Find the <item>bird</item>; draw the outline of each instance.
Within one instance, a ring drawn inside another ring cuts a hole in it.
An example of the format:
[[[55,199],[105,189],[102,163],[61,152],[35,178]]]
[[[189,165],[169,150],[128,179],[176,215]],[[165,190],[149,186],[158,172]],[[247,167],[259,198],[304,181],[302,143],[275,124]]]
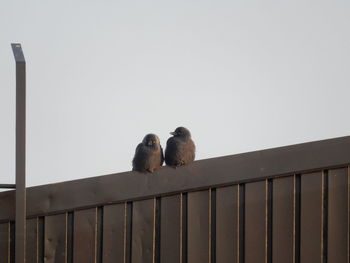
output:
[[[164,161],[163,149],[160,144],[160,141],[157,135],[153,134],[147,134],[143,139],[141,143],[136,147],[135,154],[132,163],[133,171],[146,172],[152,172],[161,167]]]
[[[173,132],[169,132],[173,137],[168,138],[165,153],[165,161],[166,165],[176,168],[180,166],[185,165],[195,160],[195,145],[191,137],[191,133],[187,128],[183,127],[179,127]]]

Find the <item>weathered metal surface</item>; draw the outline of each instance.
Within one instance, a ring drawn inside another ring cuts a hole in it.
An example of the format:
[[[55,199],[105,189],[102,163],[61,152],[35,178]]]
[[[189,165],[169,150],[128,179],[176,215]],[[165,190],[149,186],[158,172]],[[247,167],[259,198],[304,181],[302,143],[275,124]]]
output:
[[[216,189],[216,263],[239,263],[239,195],[238,185],[233,186],[220,188]]]
[[[266,179],[265,181],[256,182],[252,183],[247,183],[245,190],[245,258],[245,263],[267,263],[267,195],[267,185],[268,183]]]
[[[26,182],[25,178],[26,158],[26,66],[24,57],[21,46],[20,44],[11,44],[16,63],[16,152],[16,160],[15,158],[16,166],[16,203],[15,207],[16,211],[15,231],[15,257],[16,263],[23,263],[25,259],[26,224]]]
[[[210,191],[206,190],[207,191],[200,191],[188,193],[188,207],[187,214],[188,218],[187,235],[188,245],[187,257],[188,263],[195,263],[199,262],[204,263],[210,263],[210,214]]]
[[[181,225],[181,195],[173,195],[175,196],[163,197],[161,200],[161,214],[160,221],[161,225],[160,234],[160,250],[160,262],[165,263],[181,263]]]
[[[38,263],[38,218],[32,218],[34,219],[29,219],[27,220],[26,229],[26,263]]]
[[[126,227],[126,203],[123,204],[109,205],[103,207],[103,263],[125,263],[125,257]]]
[[[350,136],[334,139],[266,150],[198,161],[177,169],[163,167],[152,174],[143,174],[136,172],[129,172],[79,180],[29,188],[27,190],[28,215],[31,216],[97,206],[129,200],[142,199],[156,195],[164,195],[186,191],[245,182],[260,180],[269,177],[285,175],[290,175],[304,171],[315,171],[323,168],[347,166],[350,162]],[[0,193],[0,206],[5,208],[0,211],[0,220],[14,218],[13,205],[7,206],[4,201],[13,204],[14,197],[4,193]]]
[[[295,263],[295,251],[294,242],[295,226],[294,222],[295,210],[295,177],[278,178],[273,180],[273,214],[272,222],[273,224],[273,238],[272,236],[273,244],[273,250],[272,261],[274,262]]]
[[[0,263],[7,263],[9,262],[10,238],[10,224],[8,223],[1,223],[0,226]]]
[[[74,212],[74,220],[73,251],[73,262],[95,263],[96,257],[96,252],[97,246],[96,242],[97,232],[97,208],[93,208],[91,209],[82,210]]]
[[[67,256],[67,213],[63,214],[55,215],[45,217],[45,244],[44,249],[45,247],[45,252],[44,261],[48,263],[65,263]]]
[[[136,201],[133,203],[132,220],[132,245],[131,252],[132,250],[131,261],[133,263],[155,263],[155,216],[156,202],[155,198],[141,201]]]
[[[323,200],[323,193],[322,189],[323,185],[323,174],[319,172],[315,173],[309,174],[303,174],[301,177],[301,204],[300,237],[300,263],[322,263],[322,258],[323,254],[322,247],[322,222]]]
[[[349,222],[349,181],[348,168],[343,169],[329,170],[328,199],[328,247],[327,254],[329,263],[337,262],[341,263],[342,262],[347,263],[349,259]]]

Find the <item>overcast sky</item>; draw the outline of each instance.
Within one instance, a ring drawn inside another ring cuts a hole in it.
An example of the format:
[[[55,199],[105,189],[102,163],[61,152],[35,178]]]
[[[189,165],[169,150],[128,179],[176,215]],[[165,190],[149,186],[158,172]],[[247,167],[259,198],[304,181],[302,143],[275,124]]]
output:
[[[148,132],[158,134],[164,147],[169,134],[178,126],[184,126],[190,129],[197,146],[197,159],[202,159],[341,136],[350,135],[350,1],[262,1],[230,0],[125,1],[113,0],[7,1],[0,2],[0,183],[14,183],[15,67],[10,42],[21,42],[27,62],[27,182],[28,186],[76,179],[130,170],[135,147]]]

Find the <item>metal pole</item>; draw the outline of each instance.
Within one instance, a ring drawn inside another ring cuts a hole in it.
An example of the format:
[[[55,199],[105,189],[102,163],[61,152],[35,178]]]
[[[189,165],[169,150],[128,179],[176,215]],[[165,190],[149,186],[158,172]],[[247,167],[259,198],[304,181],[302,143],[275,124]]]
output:
[[[25,263],[25,252],[26,230],[26,182],[25,178],[26,154],[26,85],[26,64],[22,49],[20,44],[11,44],[16,63],[16,205],[15,228],[15,263]]]

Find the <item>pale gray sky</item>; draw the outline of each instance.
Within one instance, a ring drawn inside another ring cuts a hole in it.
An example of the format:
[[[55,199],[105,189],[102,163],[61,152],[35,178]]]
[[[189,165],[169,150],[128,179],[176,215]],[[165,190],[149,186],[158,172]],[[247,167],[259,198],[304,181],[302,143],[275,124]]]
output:
[[[15,88],[14,63],[10,42],[22,42],[27,65],[27,184],[37,185],[130,170],[135,147],[147,132],[159,134],[164,147],[170,132],[180,125],[190,128],[197,146],[197,159],[201,159],[334,137],[350,135],[349,107],[350,91],[350,1],[254,1],[196,0],[160,1],[93,1],[89,0],[31,1],[4,0],[0,4],[0,162],[1,183],[14,182],[14,92]]]

